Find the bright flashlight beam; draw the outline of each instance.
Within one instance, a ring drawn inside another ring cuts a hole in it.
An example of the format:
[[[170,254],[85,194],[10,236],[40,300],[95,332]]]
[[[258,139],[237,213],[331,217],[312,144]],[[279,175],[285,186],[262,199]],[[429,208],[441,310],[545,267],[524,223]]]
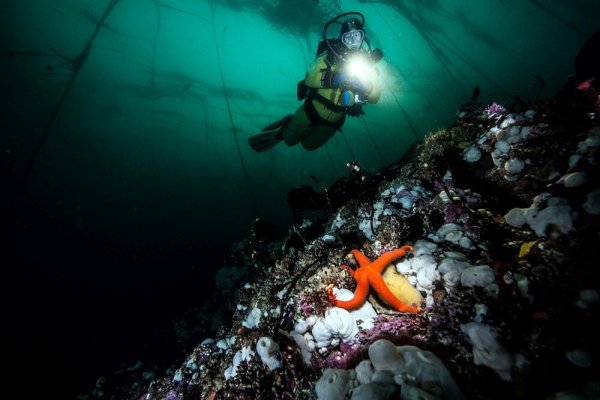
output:
[[[348,60],[348,72],[351,77],[358,79],[364,82],[371,82],[375,77],[375,73],[374,69],[372,65],[364,56],[359,55],[355,55]]]

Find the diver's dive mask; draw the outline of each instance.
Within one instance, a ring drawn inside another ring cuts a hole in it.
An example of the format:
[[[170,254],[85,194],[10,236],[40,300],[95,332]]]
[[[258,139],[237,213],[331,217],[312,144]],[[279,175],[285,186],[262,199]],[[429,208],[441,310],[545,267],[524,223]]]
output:
[[[324,26],[322,34],[322,40],[317,54],[320,54],[326,48],[321,48],[321,44],[327,47],[334,56],[339,60],[346,61],[347,57],[358,50],[365,51],[370,54],[372,51],[370,42],[364,31],[365,19],[361,13],[357,12],[346,12],[335,17],[328,21]],[[335,39],[329,37],[329,28],[333,25],[341,25],[339,33]],[[372,61],[377,62],[382,58],[380,53],[376,59]],[[363,47],[366,43],[366,48]]]
[[[357,29],[353,29],[349,31],[342,34],[341,39],[342,43],[349,49],[359,49],[362,45],[363,40],[365,35],[363,30]]]

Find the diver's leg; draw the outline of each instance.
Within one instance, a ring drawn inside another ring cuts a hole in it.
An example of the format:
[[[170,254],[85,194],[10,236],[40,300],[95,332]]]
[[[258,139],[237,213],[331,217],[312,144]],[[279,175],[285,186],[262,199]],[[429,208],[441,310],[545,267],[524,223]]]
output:
[[[316,149],[320,147],[330,139],[335,133],[337,129],[334,127],[322,125],[320,126],[313,126],[311,131],[309,135],[305,137],[302,141],[302,146],[307,150],[311,151]]]
[[[261,132],[266,132],[277,131],[281,129],[279,128],[284,128],[288,125],[290,120],[292,117],[292,115],[287,115],[281,119],[270,124],[261,130]]]
[[[279,120],[269,125],[262,129],[261,133],[252,136],[248,138],[248,143],[253,150],[260,152],[270,149],[282,141],[283,137],[283,133],[294,116],[290,114]]]
[[[304,107],[300,107],[295,113],[292,118],[287,127],[283,132],[283,138],[285,142],[288,146],[292,146],[297,144],[310,134],[312,127],[310,127],[310,121],[303,108]]]

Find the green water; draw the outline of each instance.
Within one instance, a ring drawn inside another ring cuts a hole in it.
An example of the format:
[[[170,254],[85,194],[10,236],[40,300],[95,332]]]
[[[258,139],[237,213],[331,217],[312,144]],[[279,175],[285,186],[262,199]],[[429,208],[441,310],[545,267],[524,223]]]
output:
[[[260,216],[285,229],[292,220],[285,200],[290,189],[305,184],[319,190],[348,173],[346,163],[356,159],[368,173],[399,159],[409,146],[429,132],[449,126],[461,104],[468,102],[474,87],[480,86],[480,102],[533,101],[551,97],[573,72],[573,60],[580,46],[599,26],[600,2],[590,0],[564,1],[471,0],[457,1],[265,1],[119,0],[100,29],[69,90],[64,92],[74,72],[73,63],[93,34],[109,1],[78,1],[0,0],[0,158],[2,169],[2,207],[8,211],[16,259],[8,263],[7,302],[14,329],[9,333],[26,343],[50,337],[37,351],[62,354],[71,366],[97,356],[100,349],[111,349],[96,370],[120,356],[125,333],[144,335],[144,319],[160,310],[167,317],[176,313],[179,302],[192,303],[205,297],[227,246],[244,236],[253,220]],[[296,85],[312,62],[323,24],[332,16],[345,11],[361,11],[366,17],[366,31],[374,47],[382,48],[386,57],[379,65],[384,90],[380,103],[367,106],[365,117],[348,119],[343,131],[313,153],[281,144],[266,153],[252,152],[246,138],[300,106],[296,98]],[[109,328],[114,320],[123,328],[118,333]]]

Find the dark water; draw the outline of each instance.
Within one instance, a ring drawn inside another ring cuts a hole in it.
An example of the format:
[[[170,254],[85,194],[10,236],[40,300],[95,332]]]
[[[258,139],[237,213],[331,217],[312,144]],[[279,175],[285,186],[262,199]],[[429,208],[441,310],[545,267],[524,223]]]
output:
[[[40,391],[67,396],[92,385],[98,375],[119,365],[173,349],[148,344],[148,338],[177,315],[201,303],[213,290],[215,272],[230,245],[245,236],[252,222],[260,216],[285,229],[292,220],[285,200],[289,189],[305,184],[318,189],[347,174],[345,163],[357,159],[369,172],[398,159],[415,140],[450,123],[461,104],[469,100],[475,86],[480,86],[479,102],[527,102],[551,97],[573,72],[573,60],[580,46],[598,27],[600,4],[596,1],[376,1],[264,1],[120,0],[109,10],[111,1],[0,1],[0,146],[3,237],[2,262],[3,346],[14,356],[5,361],[13,381],[37,386]],[[380,66],[384,92],[379,104],[368,107],[366,116],[352,120],[324,147],[312,153],[281,145],[266,153],[256,154],[247,146],[247,137],[296,108],[296,85],[313,59],[323,24],[329,17],[348,10],[361,11],[367,18],[367,33],[375,46],[384,49],[385,57]],[[105,22],[95,34],[99,21],[108,9]],[[89,53],[81,53],[89,42]]]

